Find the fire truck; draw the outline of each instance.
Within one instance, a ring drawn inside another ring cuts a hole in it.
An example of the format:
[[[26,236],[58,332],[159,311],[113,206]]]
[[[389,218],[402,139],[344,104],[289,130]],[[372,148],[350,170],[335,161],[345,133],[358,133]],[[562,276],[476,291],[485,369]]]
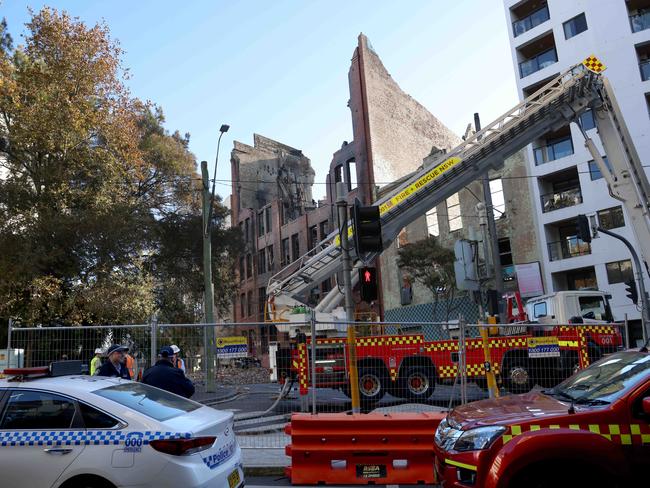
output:
[[[646,270],[650,256],[650,186],[608,80],[601,74],[605,67],[597,58],[591,56],[555,78],[498,119],[469,137],[448,153],[439,155],[433,166],[423,167],[406,177],[375,204],[380,211],[382,241],[385,247],[395,239],[402,228],[491,169],[498,169],[506,158],[544,134],[575,122],[585,138],[585,144],[606,180],[611,195],[623,203],[640,247],[639,254]],[[565,323],[506,330],[487,339],[492,362],[485,361],[483,339],[469,336],[464,344],[466,376],[479,382],[485,379],[486,367],[500,375],[506,387],[515,392],[526,391],[536,382],[563,379],[577,367],[584,368],[593,360],[622,346],[621,334],[613,324],[573,324]],[[452,379],[458,374],[460,350],[459,340],[431,340],[423,334],[404,334],[397,330],[359,338],[356,343],[361,398],[366,401],[377,400],[387,392],[416,399],[428,398],[437,382]],[[342,252],[335,231],[314,250],[285,268],[270,279],[267,289],[268,304],[267,312],[280,331],[290,332],[295,327],[286,321],[292,310],[306,306],[306,294],[314,285],[342,270]],[[344,338],[326,337],[316,342],[316,386],[349,389],[348,368],[350,355]],[[309,357],[310,341],[306,340],[298,344],[285,358],[283,375],[295,377],[304,392],[310,382]],[[309,313],[318,322],[327,319],[344,296],[337,286]],[[609,166],[603,159],[594,143],[580,125],[579,118],[588,110],[592,111],[602,144],[608,157]],[[355,269],[376,258],[375,252],[356,257]],[[644,308],[645,327],[649,326],[648,311]],[[535,350],[553,351],[544,357]],[[642,269],[637,269],[637,277],[642,281]],[[358,273],[352,273],[354,287]]]

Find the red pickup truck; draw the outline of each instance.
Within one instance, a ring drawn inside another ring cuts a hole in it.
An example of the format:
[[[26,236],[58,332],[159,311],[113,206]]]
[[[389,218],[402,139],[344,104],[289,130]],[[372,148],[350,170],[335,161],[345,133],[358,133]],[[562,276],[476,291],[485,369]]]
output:
[[[527,488],[574,487],[625,487],[650,486],[650,356],[648,352],[627,351],[611,354],[569,378],[552,389],[476,402],[455,408],[440,424],[435,435],[435,467],[437,476],[443,487]]]

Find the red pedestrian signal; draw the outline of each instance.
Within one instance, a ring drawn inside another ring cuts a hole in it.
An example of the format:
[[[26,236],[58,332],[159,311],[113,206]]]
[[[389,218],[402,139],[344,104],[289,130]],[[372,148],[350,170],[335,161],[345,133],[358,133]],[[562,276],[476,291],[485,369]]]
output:
[[[362,300],[369,303],[378,299],[378,290],[377,269],[374,267],[364,267],[359,269],[360,294]]]

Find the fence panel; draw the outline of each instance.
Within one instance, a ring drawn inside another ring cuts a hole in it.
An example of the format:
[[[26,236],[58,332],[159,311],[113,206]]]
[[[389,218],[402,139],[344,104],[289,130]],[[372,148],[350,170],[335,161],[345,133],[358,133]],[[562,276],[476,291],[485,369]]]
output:
[[[37,367],[49,365],[53,361],[68,359],[73,360],[80,360],[84,363],[89,364],[98,348],[106,351],[111,344],[121,344],[129,347],[129,354],[135,359],[135,366],[136,376],[150,366],[151,358],[151,325],[115,325],[109,326],[47,327],[31,328],[13,327],[11,331],[11,341],[9,347],[17,352],[18,364],[13,364],[13,358],[11,366]]]
[[[15,366],[43,366],[65,357],[89,363],[97,347],[105,350],[112,342],[127,345],[140,373],[154,362],[161,347],[177,345],[187,373],[197,387],[194,399],[218,409],[232,411],[236,419],[235,430],[243,448],[282,448],[289,440],[282,430],[292,412],[346,412],[352,409],[349,377],[351,360],[346,333],[349,325],[355,332],[355,347],[362,411],[439,411],[464,402],[487,398],[486,362],[481,330],[489,330],[488,347],[491,358],[490,369],[495,373],[500,396],[551,387],[604,355],[624,347],[625,331],[622,324],[582,324],[555,326],[535,324],[498,325],[472,324],[456,321],[442,323],[376,322],[296,323],[275,325],[266,323],[217,324],[170,324],[25,328],[12,326],[9,347],[17,353]],[[311,331],[313,326],[318,338],[312,352]],[[214,364],[208,368],[207,351],[213,351]]]

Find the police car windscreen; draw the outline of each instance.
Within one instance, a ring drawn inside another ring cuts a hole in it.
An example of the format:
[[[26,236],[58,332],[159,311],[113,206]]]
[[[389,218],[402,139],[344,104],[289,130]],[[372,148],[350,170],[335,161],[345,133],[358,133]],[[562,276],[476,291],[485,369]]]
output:
[[[202,407],[201,404],[144,384],[135,382],[121,384],[93,391],[92,393],[120,404],[159,421],[163,421],[195,410]]]

